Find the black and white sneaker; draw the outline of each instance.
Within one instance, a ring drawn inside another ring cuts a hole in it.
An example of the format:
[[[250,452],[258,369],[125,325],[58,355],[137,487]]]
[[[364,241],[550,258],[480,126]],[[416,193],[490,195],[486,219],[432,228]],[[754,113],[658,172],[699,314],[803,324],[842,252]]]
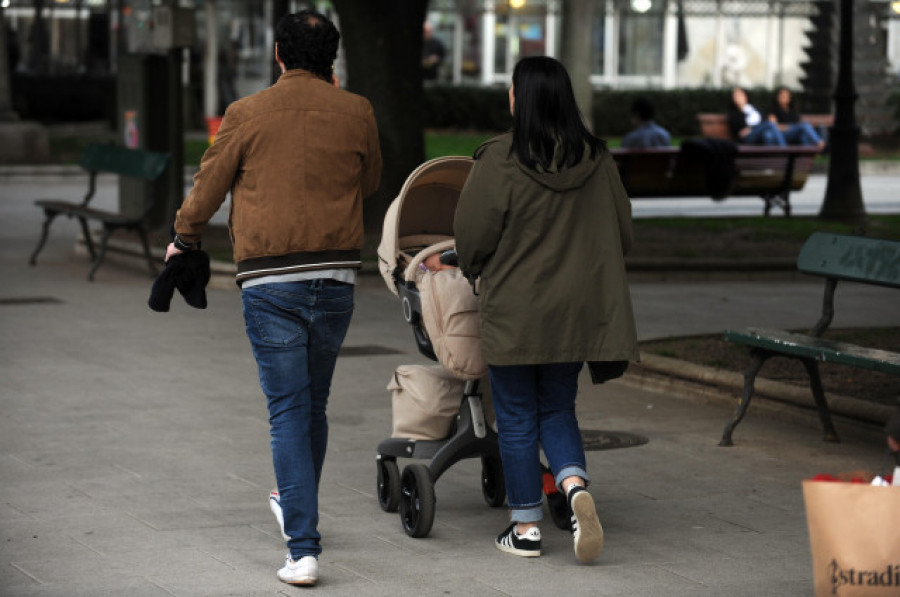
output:
[[[516,532],[516,523],[512,523],[505,531],[498,536],[495,542],[496,547],[502,551],[513,554],[525,557],[537,557],[541,555],[541,534],[539,528],[533,527],[521,535]]]
[[[581,562],[590,562],[598,558],[602,552],[604,539],[602,527],[599,520],[593,498],[583,486],[573,485],[569,490],[567,495],[571,517],[571,526],[573,535],[575,556]]]

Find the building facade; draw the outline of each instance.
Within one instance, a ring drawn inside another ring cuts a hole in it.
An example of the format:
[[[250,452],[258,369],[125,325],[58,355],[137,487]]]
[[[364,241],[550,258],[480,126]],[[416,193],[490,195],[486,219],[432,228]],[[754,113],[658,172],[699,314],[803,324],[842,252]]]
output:
[[[521,57],[539,54],[561,56],[568,20],[590,19],[591,38],[580,59],[589,61],[592,85],[600,89],[752,86],[802,88],[814,18],[824,3],[833,5],[837,0],[599,0],[575,3],[565,0],[430,0],[427,19],[447,52],[438,72],[438,82],[461,85],[507,85],[515,62]],[[19,73],[73,74],[78,73],[115,73],[118,54],[146,49],[153,36],[152,10],[161,3],[191,10],[196,34],[189,48],[184,48],[184,83],[219,99],[206,105],[205,112],[221,111],[223,104],[267,86],[272,80],[272,0],[0,0],[8,32],[11,71]],[[900,2],[857,0],[856,5],[867,4],[874,31],[884,32],[875,54],[881,51],[887,85],[897,80],[900,63]],[[288,0],[279,4],[293,11],[311,5],[339,21],[329,1]],[[574,6],[585,6],[585,14],[575,12]]]

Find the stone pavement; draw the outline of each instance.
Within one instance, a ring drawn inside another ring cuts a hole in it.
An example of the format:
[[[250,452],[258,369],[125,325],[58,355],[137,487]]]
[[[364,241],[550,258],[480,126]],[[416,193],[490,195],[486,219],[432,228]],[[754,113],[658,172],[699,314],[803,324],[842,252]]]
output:
[[[294,595],[303,590],[279,583],[274,574],[284,558],[284,548],[266,499],[273,482],[265,411],[234,288],[209,289],[209,309],[192,310],[176,295],[171,313],[152,313],[146,305],[151,281],[140,266],[103,265],[94,283],[86,282],[87,261],[73,252],[74,222],[60,221],[36,268],[25,264],[41,225],[39,211],[9,185],[0,190],[0,277],[0,413],[0,596],[221,596]],[[486,507],[481,496],[479,463],[470,460],[455,465],[436,483],[437,515],[429,538],[407,538],[397,515],[381,512],[375,494],[375,446],[391,432],[390,394],[384,389],[396,365],[427,362],[417,352],[397,300],[376,276],[365,276],[357,291],[357,308],[345,346],[358,349],[338,361],[330,410],[331,441],[321,488],[321,527],[324,549],[316,593],[330,595],[414,595],[789,596],[812,595],[811,566],[800,481],[817,473],[885,467],[885,453],[879,431],[838,418],[843,444],[824,444],[815,416],[801,412],[787,421],[753,408],[737,430],[733,449],[716,446],[732,405],[693,398],[688,387],[653,392],[621,380],[593,387],[584,376],[578,410],[583,429],[637,433],[650,439],[644,446],[587,453],[592,488],[606,532],[606,550],[595,565],[577,564],[569,536],[545,519],[543,557],[529,561],[498,552],[491,542],[507,523],[505,510]],[[713,332],[735,325],[805,325],[821,299],[821,285],[800,280],[677,282],[636,282],[632,287],[641,338]],[[900,324],[900,315],[890,291],[848,285],[839,290],[837,326]]]

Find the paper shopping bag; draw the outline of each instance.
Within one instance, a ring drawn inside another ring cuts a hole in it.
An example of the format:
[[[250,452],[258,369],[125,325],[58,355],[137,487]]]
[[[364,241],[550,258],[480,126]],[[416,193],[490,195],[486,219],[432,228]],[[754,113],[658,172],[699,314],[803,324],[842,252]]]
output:
[[[900,595],[900,487],[880,487],[857,483],[812,481],[803,481],[803,489],[812,556],[815,593],[816,597],[895,597]]]

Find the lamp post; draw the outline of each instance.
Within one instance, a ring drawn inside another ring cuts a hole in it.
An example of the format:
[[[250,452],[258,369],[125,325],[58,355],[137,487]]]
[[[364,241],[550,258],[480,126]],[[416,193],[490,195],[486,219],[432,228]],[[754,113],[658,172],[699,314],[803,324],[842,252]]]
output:
[[[835,103],[835,115],[834,126],[830,128],[831,149],[825,198],[819,214],[819,218],[849,221],[865,221],[866,215],[861,193],[859,167],[859,144],[860,130],[856,122],[854,106],[857,96],[853,76],[853,0],[840,0],[840,27],[839,58],[837,84],[834,95]]]

